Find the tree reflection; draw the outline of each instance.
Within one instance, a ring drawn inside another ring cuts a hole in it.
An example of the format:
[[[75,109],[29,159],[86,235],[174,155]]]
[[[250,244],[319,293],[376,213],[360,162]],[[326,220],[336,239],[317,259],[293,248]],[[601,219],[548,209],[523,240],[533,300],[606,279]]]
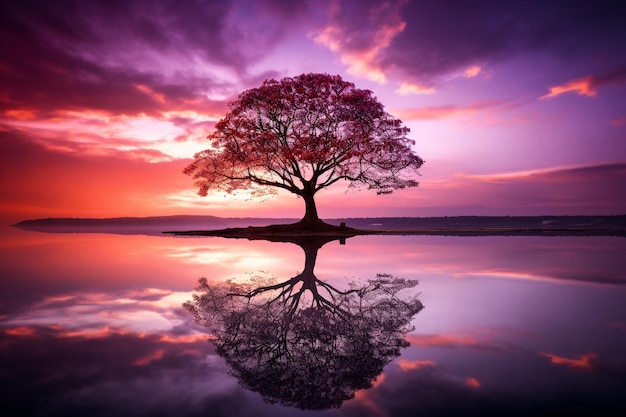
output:
[[[400,349],[409,345],[403,336],[411,330],[410,319],[424,307],[414,294],[407,294],[418,282],[380,273],[366,282],[352,282],[343,290],[317,278],[313,272],[319,248],[333,239],[318,238],[305,240],[290,240],[303,248],[306,257],[303,273],[283,282],[267,276],[253,276],[245,282],[228,281],[219,283],[210,283],[202,277],[192,300],[183,305],[192,313],[198,323],[210,329],[217,352],[231,366],[231,372],[244,387],[260,393],[266,401],[306,409],[323,409],[339,407],[345,400],[353,398],[356,390],[370,387],[385,365],[400,353]]]

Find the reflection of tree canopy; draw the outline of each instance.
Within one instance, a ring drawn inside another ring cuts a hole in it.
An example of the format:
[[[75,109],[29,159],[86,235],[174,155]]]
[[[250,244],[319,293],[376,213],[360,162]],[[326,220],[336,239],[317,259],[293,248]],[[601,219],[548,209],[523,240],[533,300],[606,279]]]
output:
[[[400,349],[409,345],[403,336],[411,330],[410,321],[423,307],[414,295],[401,298],[400,293],[417,285],[417,281],[380,274],[364,283],[351,282],[346,289],[340,289],[318,279],[313,273],[317,251],[326,241],[314,241],[306,243],[298,242],[307,255],[303,273],[283,282],[265,276],[255,276],[244,282],[229,281],[211,284],[203,277],[192,300],[184,305],[192,312],[197,322],[209,328],[213,334],[217,352],[230,366],[233,374],[245,387],[260,393],[266,401],[306,409],[321,409],[339,407],[344,401],[353,397],[355,390],[369,388],[388,362],[400,353]]]

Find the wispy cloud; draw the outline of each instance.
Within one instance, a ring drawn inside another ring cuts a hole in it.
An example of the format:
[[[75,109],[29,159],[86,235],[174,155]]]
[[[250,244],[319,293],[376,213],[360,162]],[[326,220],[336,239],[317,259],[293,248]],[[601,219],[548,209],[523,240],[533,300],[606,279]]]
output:
[[[593,75],[583,77],[571,80],[563,84],[551,87],[549,93],[539,98],[542,99],[546,99],[555,97],[569,92],[573,92],[579,95],[590,97],[595,97],[598,93],[598,87],[605,85],[622,85],[626,84],[626,69],[619,69],[609,73],[595,76]]]
[[[626,124],[626,115],[625,115],[612,120],[611,119],[608,123],[612,126],[617,127],[625,126]]]
[[[435,120],[454,117],[474,115],[481,112],[486,112],[500,110],[504,110],[513,106],[513,103],[499,100],[491,100],[472,103],[466,106],[456,105],[429,106],[417,108],[407,108],[391,109],[392,113],[404,120],[410,121],[431,120]]]
[[[395,362],[403,371],[410,371],[419,369],[425,367],[434,366],[435,362],[431,360],[411,360],[401,359]]]
[[[577,358],[573,359],[560,356],[548,353],[541,352],[541,355],[549,358],[552,363],[557,365],[561,365],[567,367],[575,369],[587,371],[591,371],[595,367],[594,365],[597,361],[597,354],[592,352],[587,354],[581,355]]]
[[[436,90],[432,87],[427,86],[408,82],[406,82],[401,84],[401,85],[396,91],[399,95],[422,94],[433,94]]]

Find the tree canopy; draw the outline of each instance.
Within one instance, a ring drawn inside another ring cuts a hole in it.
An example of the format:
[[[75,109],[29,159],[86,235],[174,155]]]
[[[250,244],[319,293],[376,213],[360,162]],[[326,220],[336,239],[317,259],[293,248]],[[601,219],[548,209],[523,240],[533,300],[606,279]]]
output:
[[[304,74],[277,80],[267,80],[259,87],[244,91],[230,106],[229,112],[216,124],[214,132],[208,136],[210,148],[196,154],[184,172],[192,176],[201,196],[213,190],[229,193],[243,189],[252,191],[254,195],[262,195],[283,189],[302,197],[305,203],[304,223],[319,223],[314,197],[318,191],[342,180],[348,181],[350,187],[364,187],[386,195],[397,189],[417,186],[418,171],[424,161],[411,150],[415,142],[407,137],[409,130],[402,122],[384,111],[383,105],[374,97],[371,91],[357,88],[337,75],[319,74]]]

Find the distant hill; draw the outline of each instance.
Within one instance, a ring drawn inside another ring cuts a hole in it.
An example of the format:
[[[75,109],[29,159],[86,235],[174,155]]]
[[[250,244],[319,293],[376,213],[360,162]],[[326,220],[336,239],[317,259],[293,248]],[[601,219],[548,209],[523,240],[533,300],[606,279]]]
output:
[[[160,235],[163,231],[174,230],[213,230],[231,227],[263,226],[275,223],[289,223],[295,221],[294,219],[270,219],[248,218],[222,218],[214,216],[182,215],[172,216],[136,217],[102,218],[47,218],[21,221],[13,226],[23,230],[56,233],[99,233]]]
[[[344,223],[350,227],[369,230],[390,230],[399,232],[434,231],[443,233],[450,230],[452,235],[454,231],[465,232],[477,230],[487,234],[491,230],[526,230],[530,232],[557,231],[593,231],[599,234],[615,234],[624,235],[626,228],[626,214],[616,216],[463,216],[441,217],[392,217],[370,218],[347,218],[325,219],[327,223],[338,225]],[[290,224],[298,219],[280,218],[224,218],[212,216],[177,215],[175,216],[105,218],[50,218],[21,221],[13,226],[23,230],[54,233],[103,233],[160,235],[165,231],[214,230],[237,227],[258,226],[266,226],[272,224]]]

